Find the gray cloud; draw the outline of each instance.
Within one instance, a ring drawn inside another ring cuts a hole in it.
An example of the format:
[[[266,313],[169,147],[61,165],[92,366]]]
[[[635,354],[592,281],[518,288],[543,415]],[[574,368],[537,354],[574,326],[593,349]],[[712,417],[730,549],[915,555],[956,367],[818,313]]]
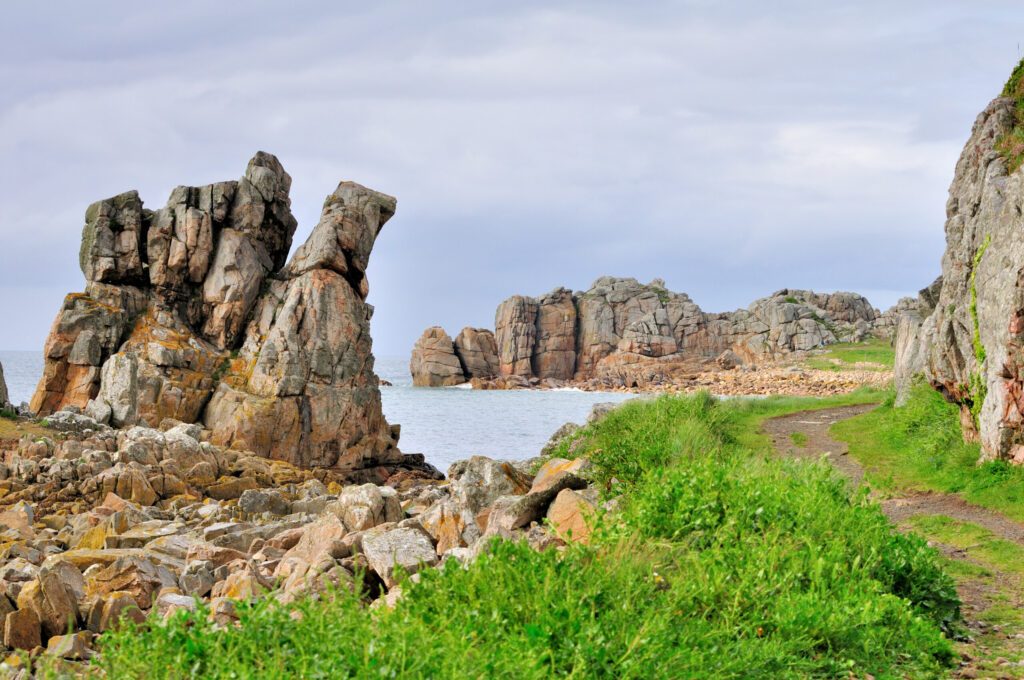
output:
[[[352,3],[316,2],[223,4],[55,3],[7,8],[0,49],[0,238],[0,304],[10,322],[0,329],[0,348],[38,348],[65,291],[82,289],[76,243],[87,203],[135,187],[150,206],[162,205],[172,187],[237,177],[256,148],[277,153],[293,177],[293,204],[303,240],[316,221],[322,198],[344,177],[399,196],[399,212],[382,234],[370,270],[376,348],[380,354],[404,354],[426,325],[491,325],[495,304],[512,292],[539,293],[561,284],[583,289],[601,273],[663,279],[710,310],[732,309],[782,286],[859,290],[882,307],[928,283],[938,273],[945,195],[957,155],[975,115],[1001,86],[1018,56],[1024,16],[1017,3],[911,2],[772,2],[770,10],[747,2],[557,3]]]

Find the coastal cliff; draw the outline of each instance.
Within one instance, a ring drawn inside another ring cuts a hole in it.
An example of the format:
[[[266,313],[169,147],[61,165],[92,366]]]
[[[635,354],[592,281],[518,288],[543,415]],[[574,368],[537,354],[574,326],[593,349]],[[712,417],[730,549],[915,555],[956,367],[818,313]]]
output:
[[[946,206],[946,243],[940,279],[923,293],[917,306],[902,317],[897,338],[897,373],[902,401],[915,375],[920,375],[960,408],[965,439],[981,441],[983,459],[1008,459],[1024,464],[1024,216],[1024,174],[1020,170],[1024,136],[1022,105],[1024,101],[1024,61],[1014,71],[1004,90],[978,116],[958,161]]]
[[[497,380],[507,387],[568,382],[595,387],[645,387],[673,381],[672,373],[712,366],[731,368],[744,363],[755,364],[839,342],[860,340],[871,334],[891,335],[896,311],[879,314],[862,295],[843,292],[821,294],[804,290],[782,290],[752,303],[748,308],[729,313],[706,313],[685,294],[669,291],[660,279],[644,285],[631,278],[601,277],[584,293],[558,288],[538,298],[515,295],[497,307],[494,334],[484,329],[464,329],[461,334],[485,339],[468,352],[466,343],[453,342],[440,326],[428,329],[414,347],[410,368],[416,385],[441,386],[473,381],[475,386]]]

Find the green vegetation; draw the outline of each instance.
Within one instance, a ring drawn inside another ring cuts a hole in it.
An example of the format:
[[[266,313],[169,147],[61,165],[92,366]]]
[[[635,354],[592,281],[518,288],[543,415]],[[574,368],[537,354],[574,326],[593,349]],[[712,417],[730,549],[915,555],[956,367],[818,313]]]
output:
[[[997,510],[1015,520],[1024,520],[1024,470],[1000,460],[978,465],[980,445],[964,443],[959,423],[958,407],[948,402],[935,390],[922,383],[913,388],[907,405],[896,409],[891,395],[879,409],[836,424],[832,429],[833,436],[848,443],[850,453],[864,465],[869,481],[880,489],[932,490],[958,494],[972,503]]]
[[[943,515],[921,515],[911,518],[910,523],[921,535],[962,550],[971,550],[973,557],[991,568],[1018,575],[1024,575],[1024,548],[1015,543],[999,538],[988,530],[975,524],[959,521]]]
[[[972,631],[974,639],[968,650],[973,659],[977,677],[1020,677],[1020,668],[1007,668],[1007,661],[1018,664],[1022,659],[1022,652],[1017,636],[1024,634],[1024,609],[1021,605],[1021,585],[1024,574],[1024,548],[1017,544],[1000,538],[988,530],[970,522],[959,521],[943,515],[922,515],[911,518],[908,523],[918,533],[930,540],[956,549],[959,553],[959,559],[946,559],[946,571],[955,577],[965,592],[982,594],[980,598],[975,595],[976,619],[992,625]]]
[[[996,147],[1006,160],[1008,173],[1014,173],[1024,162],[1024,58],[1014,69],[1002,92],[1002,96],[1013,98],[1015,105],[1015,124],[1011,131],[1001,136],[996,143]]]
[[[808,438],[806,434],[802,432],[792,432],[790,435],[790,439],[795,446],[802,448],[806,448],[808,444]]]
[[[957,625],[958,600],[935,552],[918,537],[899,534],[864,494],[853,494],[826,464],[786,461],[767,455],[770,445],[758,429],[765,418],[808,408],[870,402],[880,394],[861,392],[825,401],[796,398],[718,401],[705,394],[631,402],[561,444],[558,453],[589,456],[605,495],[617,498],[618,511],[601,519],[590,545],[536,553],[521,543],[499,543],[466,570],[451,562],[443,569],[423,571],[420,583],[403,582],[404,596],[393,610],[366,610],[357,594],[341,591],[327,598],[283,606],[270,598],[240,609],[240,625],[217,631],[202,611],[103,636],[99,666],[111,678],[331,677],[574,677],[655,678],[698,677],[933,677],[952,660],[952,647],[941,631]]]
[[[980,337],[980,326],[977,308],[977,297],[976,278],[978,268],[983,257],[991,242],[991,234],[988,234],[974,256],[972,270],[970,276],[970,297],[969,310],[973,324],[972,344],[977,366],[970,378],[971,410],[976,424],[987,393],[987,384],[983,376],[984,366],[986,358],[986,351]]]
[[[857,364],[873,364],[873,366],[864,366],[860,367],[877,370],[891,370],[895,362],[895,351],[888,340],[877,338],[868,338],[861,342],[839,343],[830,345],[826,352],[808,358],[805,363],[808,367],[821,370],[843,371],[855,368]]]
[[[17,413],[14,409],[10,408],[0,408],[0,418],[11,420],[16,420],[18,417]]]
[[[784,300],[786,303],[795,304],[800,304],[800,301],[795,297],[791,295],[785,297]]]

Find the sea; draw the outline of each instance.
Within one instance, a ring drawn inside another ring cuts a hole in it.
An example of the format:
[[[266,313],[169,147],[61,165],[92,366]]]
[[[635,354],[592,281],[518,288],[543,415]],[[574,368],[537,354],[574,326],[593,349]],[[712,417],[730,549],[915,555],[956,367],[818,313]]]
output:
[[[586,392],[574,389],[544,390],[473,390],[465,386],[442,388],[413,387],[408,368],[408,358],[378,356],[375,367],[379,376],[393,385],[381,387],[383,409],[388,422],[401,424],[400,448],[407,453],[423,453],[429,462],[444,472],[455,461],[478,455],[505,460],[523,460],[537,455],[554,431],[567,422],[583,423],[595,403],[620,402],[634,395],[609,392]],[[41,375],[43,364],[42,352],[0,350],[0,356],[11,402],[16,404],[29,401]]]

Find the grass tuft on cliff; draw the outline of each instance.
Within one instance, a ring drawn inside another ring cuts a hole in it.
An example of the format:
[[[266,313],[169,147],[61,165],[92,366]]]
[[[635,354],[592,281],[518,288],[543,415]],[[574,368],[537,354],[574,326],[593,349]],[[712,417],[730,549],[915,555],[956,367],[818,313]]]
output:
[[[865,468],[869,481],[879,489],[955,492],[972,503],[999,511],[1013,519],[1024,521],[1024,469],[1004,461],[994,461],[978,464],[980,449],[979,444],[963,442],[958,407],[946,401],[939,392],[922,382],[915,385],[905,406],[896,409],[892,395],[877,410],[837,423],[832,429],[833,436],[848,443],[850,452]]]
[[[718,401],[705,394],[628,403],[561,446],[592,458],[608,497],[617,497],[618,512],[604,516],[590,545],[537,553],[520,543],[500,543],[466,570],[451,562],[443,569],[423,571],[421,582],[403,584],[405,595],[394,610],[367,611],[356,595],[340,591],[330,598],[282,606],[269,599],[241,608],[240,626],[217,631],[202,612],[103,636],[99,666],[110,677],[145,678],[426,677],[607,678],[752,677],[933,677],[952,661],[952,648],[941,631],[956,624],[959,601],[933,550],[917,537],[899,535],[864,494],[853,495],[825,463],[784,461],[768,455],[769,442],[758,430],[764,418],[807,408],[877,400],[880,394],[864,392],[832,400],[780,399]]]
[[[1002,96],[1012,98],[1015,103],[1015,124],[1012,130],[997,140],[996,147],[1007,161],[1007,172],[1013,174],[1024,162],[1024,58],[1015,67],[1002,92]]]

